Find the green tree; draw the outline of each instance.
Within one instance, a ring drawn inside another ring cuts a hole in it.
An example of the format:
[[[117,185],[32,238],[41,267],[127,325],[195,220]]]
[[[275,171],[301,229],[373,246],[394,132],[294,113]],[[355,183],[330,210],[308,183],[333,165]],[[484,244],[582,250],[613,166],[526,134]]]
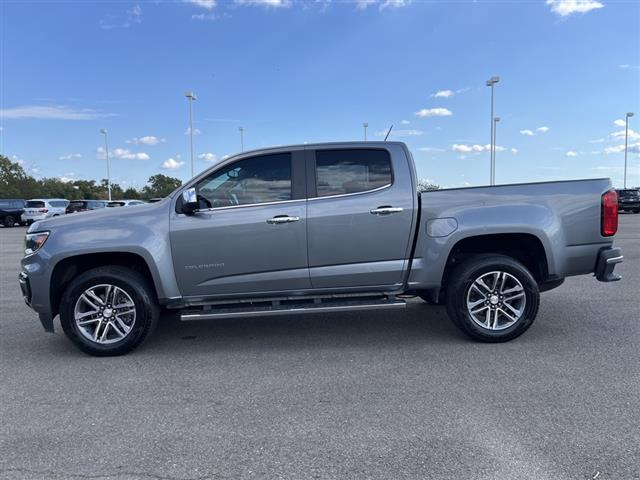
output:
[[[123,193],[123,198],[126,199],[139,199],[141,198],[140,193],[139,191],[132,187],[128,187]]]
[[[157,197],[165,197],[178,187],[182,185],[182,181],[176,178],[167,176],[162,174],[151,175],[148,181],[148,185],[144,187],[142,191],[143,197],[147,199]]]
[[[6,156],[0,155],[0,198],[30,198],[32,193],[36,191],[37,183],[35,179],[26,173],[22,166],[17,162],[13,162]]]
[[[431,182],[430,180],[424,179],[419,179],[417,183],[417,190],[418,192],[422,192],[438,190],[440,189],[440,186]]]

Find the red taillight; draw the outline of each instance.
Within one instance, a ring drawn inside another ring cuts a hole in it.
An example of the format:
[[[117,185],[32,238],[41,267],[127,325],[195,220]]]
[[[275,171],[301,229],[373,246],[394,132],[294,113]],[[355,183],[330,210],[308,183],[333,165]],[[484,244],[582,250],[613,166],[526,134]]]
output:
[[[616,191],[612,189],[603,194],[601,204],[601,232],[602,236],[613,236],[617,232],[618,226],[618,200]]]
[[[48,211],[48,209],[44,208],[37,210],[41,213],[47,213]]]

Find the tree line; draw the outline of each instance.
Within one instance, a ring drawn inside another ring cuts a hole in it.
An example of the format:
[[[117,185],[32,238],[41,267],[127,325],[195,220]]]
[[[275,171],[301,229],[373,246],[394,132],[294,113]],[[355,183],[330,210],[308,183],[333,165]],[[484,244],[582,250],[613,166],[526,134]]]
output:
[[[37,179],[27,173],[18,162],[13,162],[6,156],[0,154],[0,198],[16,198],[20,199],[43,198],[64,198],[69,200],[86,199],[108,199],[107,179],[103,179],[99,182],[92,180],[85,180],[63,181],[57,178],[45,178]],[[111,184],[112,199],[139,199],[146,200],[157,197],[164,197],[182,184],[182,180],[161,174],[157,174],[150,177],[147,184],[140,190],[131,187],[124,189],[116,183]]]

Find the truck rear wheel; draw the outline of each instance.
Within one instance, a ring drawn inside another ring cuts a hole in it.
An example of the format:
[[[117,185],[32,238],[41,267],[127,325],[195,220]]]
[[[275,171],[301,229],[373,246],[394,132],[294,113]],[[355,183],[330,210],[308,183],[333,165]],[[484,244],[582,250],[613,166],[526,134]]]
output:
[[[117,266],[105,266],[92,269],[80,275],[70,283],[63,295],[60,307],[61,325],[68,338],[83,352],[96,356],[111,356],[125,354],[137,347],[154,329],[157,323],[159,311],[154,290],[149,281],[139,273],[128,268]]]
[[[503,342],[516,338],[525,332],[535,320],[539,304],[539,291],[537,283],[527,268],[513,258],[501,255],[473,256],[462,263],[452,272],[447,290],[447,299],[446,303],[448,315],[460,330],[473,339],[485,342]]]

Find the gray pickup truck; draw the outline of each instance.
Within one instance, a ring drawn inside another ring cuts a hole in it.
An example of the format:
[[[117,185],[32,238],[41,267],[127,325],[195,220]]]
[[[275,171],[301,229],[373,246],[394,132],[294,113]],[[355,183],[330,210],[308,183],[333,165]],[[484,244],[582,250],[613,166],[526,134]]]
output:
[[[567,276],[594,274],[599,281],[619,280],[612,270],[622,259],[621,250],[612,246],[618,223],[617,198],[609,179],[599,179],[448,189],[418,194],[415,166],[406,144],[395,142],[352,142],[272,148],[235,155],[194,178],[160,202],[124,209],[106,209],[35,222],[28,230],[19,281],[26,303],[38,313],[45,330],[52,333],[56,314],[67,336],[82,350],[93,355],[122,355],[139,345],[156,326],[161,308],[178,310],[182,320],[189,320],[371,309],[404,309],[408,296],[419,296],[430,304],[445,304],[449,316],[461,331],[479,341],[496,342],[511,340],[526,331],[536,318],[540,292],[559,286]]]

